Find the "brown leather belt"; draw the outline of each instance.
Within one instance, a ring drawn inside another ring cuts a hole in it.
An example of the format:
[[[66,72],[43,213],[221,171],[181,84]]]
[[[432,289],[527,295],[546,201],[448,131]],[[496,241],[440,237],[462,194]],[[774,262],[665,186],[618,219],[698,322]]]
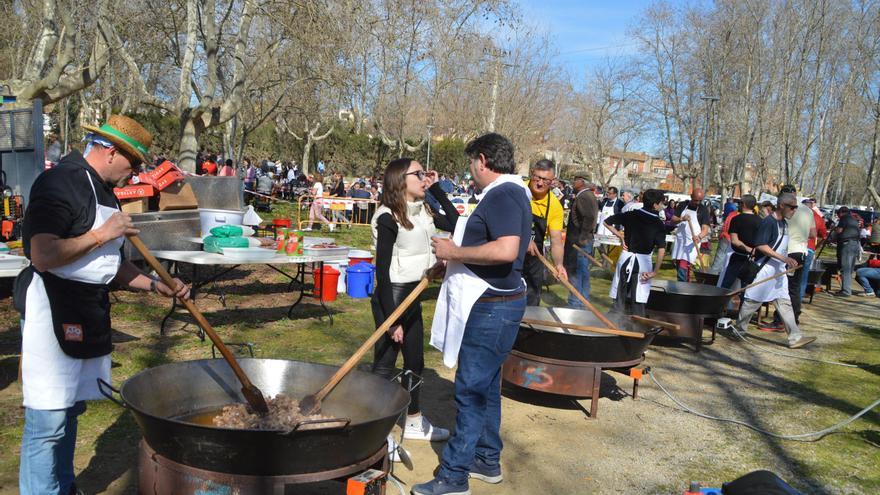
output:
[[[476,302],[501,302],[514,301],[522,299],[526,297],[526,290],[521,292],[513,295],[505,296],[484,296],[479,298]]]

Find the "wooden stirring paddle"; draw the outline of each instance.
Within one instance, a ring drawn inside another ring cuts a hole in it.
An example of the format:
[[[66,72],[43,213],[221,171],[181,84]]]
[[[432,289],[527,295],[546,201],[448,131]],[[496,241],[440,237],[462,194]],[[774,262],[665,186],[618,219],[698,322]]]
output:
[[[429,280],[428,276],[424,276],[413,290],[364,343],[337,371],[317,393],[306,396],[300,402],[300,413],[307,416],[320,413],[322,401],[353,368],[357,363],[391,327],[428,286]]]
[[[568,281],[561,278],[560,277],[555,267],[542,255],[538,254],[537,257],[547,268],[556,279],[563,284],[569,292],[579,299],[582,304],[586,307],[604,324],[609,328],[612,329],[618,330],[617,326],[615,325],[593,305],[573,286]]]
[[[177,299],[189,311],[203,330],[209,337],[227,362],[242,385],[241,392],[252,409],[261,414],[268,414],[268,407],[263,394],[249,379],[238,363],[234,356],[228,349],[219,336],[191,300],[182,298]],[[148,264],[159,276],[165,285],[171,288],[176,287],[173,279],[137,235],[129,235],[128,239],[144,258]]]

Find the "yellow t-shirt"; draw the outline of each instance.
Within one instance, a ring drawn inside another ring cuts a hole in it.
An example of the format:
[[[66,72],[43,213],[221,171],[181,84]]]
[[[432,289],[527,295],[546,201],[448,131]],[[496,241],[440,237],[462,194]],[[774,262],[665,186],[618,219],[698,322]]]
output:
[[[531,207],[533,215],[541,217],[547,217],[548,231],[561,231],[563,227],[563,221],[564,213],[563,208],[560,202],[552,192],[548,192],[546,198],[531,201]],[[549,203],[549,213],[548,210],[548,201]]]

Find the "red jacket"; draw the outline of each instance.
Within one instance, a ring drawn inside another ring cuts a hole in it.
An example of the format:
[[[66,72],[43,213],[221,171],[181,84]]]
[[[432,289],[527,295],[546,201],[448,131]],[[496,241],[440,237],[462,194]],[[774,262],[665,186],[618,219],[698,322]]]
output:
[[[817,239],[822,239],[826,238],[828,234],[823,217],[814,209],[812,210],[816,227],[817,237],[808,239],[808,248],[814,250],[816,249]]]

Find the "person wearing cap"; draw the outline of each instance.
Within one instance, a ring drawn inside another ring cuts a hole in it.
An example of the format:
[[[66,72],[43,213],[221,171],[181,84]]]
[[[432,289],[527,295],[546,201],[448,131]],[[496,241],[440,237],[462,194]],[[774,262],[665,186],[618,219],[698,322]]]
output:
[[[572,284],[587,300],[590,296],[590,262],[586,254],[592,255],[594,225],[598,216],[598,205],[594,192],[596,186],[587,183],[583,177],[576,177],[573,182],[574,196],[570,212],[564,248],[564,262],[568,273],[574,274],[568,278]],[[568,307],[576,309],[586,309],[578,298],[572,294],[568,296]]]
[[[102,127],[82,126],[89,131],[85,153],[74,151],[62,158],[57,166],[39,175],[32,187],[22,229],[23,248],[32,265],[16,279],[15,306],[22,314],[22,352],[21,365],[24,413],[24,431],[21,446],[19,485],[21,494],[75,494],[73,462],[78,416],[85,411],[85,400],[103,399],[98,387],[98,380],[110,381],[111,330],[109,292],[111,284],[173,297],[188,297],[190,289],[177,278],[173,288],[141,272],[130,262],[122,259],[122,246],[126,235],[138,234],[129,216],[121,211],[112,187],[124,183],[146,159],[152,136],[139,123],[127,117],[114,115]]]

